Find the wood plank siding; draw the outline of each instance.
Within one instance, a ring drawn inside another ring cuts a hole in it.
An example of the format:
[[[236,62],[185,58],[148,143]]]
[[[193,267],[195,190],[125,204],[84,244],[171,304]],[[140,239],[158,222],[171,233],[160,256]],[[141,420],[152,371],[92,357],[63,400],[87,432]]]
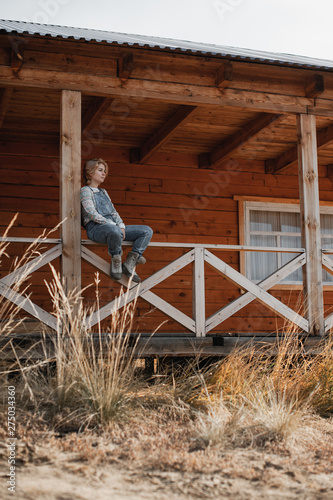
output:
[[[238,205],[232,196],[264,193],[273,198],[298,198],[298,182],[297,171],[288,176],[289,188],[281,187],[275,182],[277,175],[265,174],[264,162],[256,162],[254,173],[250,163],[240,163],[241,170],[232,179],[232,188],[217,184],[218,193],[212,197],[207,191],[207,174],[216,172],[198,169],[197,164],[182,166],[182,159],[172,154],[168,161],[160,159],[159,165],[153,163],[136,167],[111,150],[103,155],[110,165],[110,174],[104,184],[127,224],[148,224],[154,229],[154,241],[166,241],[198,243],[238,244]],[[57,224],[59,211],[59,174],[52,169],[53,158],[21,156],[1,156],[3,187],[0,198],[1,232],[17,210],[21,211],[17,223],[10,233],[11,236],[38,236],[44,227],[50,229]],[[255,331],[262,332],[283,326],[283,320],[278,319],[276,315],[258,303],[252,303],[213,331]],[[164,299],[175,305],[183,312],[191,316],[192,310],[192,273],[189,266],[156,287],[154,291]],[[239,296],[239,289],[205,265],[206,285],[206,317],[210,316],[221,307]],[[160,330],[167,332],[187,331],[140,299],[138,303],[136,327],[144,331],[152,331],[161,323],[166,320]],[[166,249],[148,248],[146,252],[147,264],[138,267],[138,272],[143,279],[186,252],[182,249]],[[44,279],[50,279],[51,275],[46,268],[31,275],[33,294],[36,302],[48,311],[51,305],[43,284]],[[102,305],[114,298],[120,287],[113,281],[101,275],[100,293]],[[301,291],[288,291],[275,290],[271,293],[296,310],[302,294]],[[320,172],[321,197],[331,199],[331,183],[326,176],[326,167],[321,167]],[[239,252],[228,251],[216,253],[235,269],[239,269]],[[92,281],[94,269],[83,261],[82,268],[82,285],[86,286]],[[24,245],[16,242],[7,249],[10,256],[23,254]],[[3,259],[0,277],[8,273],[10,259]],[[93,288],[85,292],[87,304],[91,305],[95,299]],[[97,247],[93,250],[108,261],[108,256],[105,248]],[[333,306],[333,293],[325,293],[327,308]],[[179,183],[183,185],[184,194],[178,193]],[[31,174],[30,183],[26,184],[27,171]],[[55,184],[50,186],[50,177]],[[111,160],[118,155],[117,162]],[[86,238],[84,230],[81,237]],[[174,167],[170,167],[170,159]],[[188,179],[196,179],[192,183]]]
[[[28,35],[24,35],[24,54],[22,66],[14,71],[11,67],[11,45],[8,35],[0,34],[0,235],[16,213],[20,213],[10,233],[11,237],[37,237],[44,229],[50,230],[58,224],[63,214],[71,218],[62,231],[57,230],[49,237],[60,239],[73,251],[65,257],[63,272],[70,278],[69,289],[80,285],[78,201],[80,153],[76,148],[81,140],[82,165],[87,158],[102,157],[109,164],[109,175],[104,184],[125,224],[148,224],[154,231],[153,242],[163,242],[238,245],[243,244],[240,225],[245,218],[239,199],[299,201],[299,182],[305,183],[306,169],[298,171],[297,164],[304,156],[297,144],[302,132],[299,115],[312,123],[312,140],[317,133],[318,151],[312,150],[312,160],[318,162],[318,191],[312,203],[322,202],[333,207],[333,72],[315,68],[306,68],[266,62],[233,60],[225,57],[158,49]],[[197,308],[197,337],[204,336],[205,320],[239,296],[242,290],[203,260],[203,249],[195,249],[195,262],[184,267],[153,288],[152,292],[193,319],[193,298],[205,300],[205,307]],[[212,329],[209,333],[254,332],[266,333],[286,329],[286,322],[274,312],[274,298],[270,309],[255,300]],[[132,330],[142,332],[185,333],[187,329],[139,297]],[[152,247],[146,250],[147,263],[137,268],[138,275],[146,279],[188,251],[187,248]],[[51,272],[46,264],[31,275],[29,289],[36,304],[49,312],[53,309],[43,280],[51,280]],[[303,313],[303,287],[278,286],[269,291],[272,296],[299,313]],[[95,269],[82,259],[81,277],[85,305],[92,306],[96,298],[94,287],[85,288],[94,281]],[[120,285],[101,273],[99,287],[101,307],[116,298]],[[23,254],[28,244],[14,241],[9,247],[0,267],[0,279],[9,273],[15,257]],[[209,250],[238,272],[244,267],[244,255],[234,249],[222,251]],[[324,308],[327,315],[333,307],[333,289],[324,286]],[[109,262],[108,250],[101,245],[88,248]],[[60,257],[52,262],[58,272],[61,268]],[[317,248],[317,275],[321,250]],[[318,230],[315,245],[321,245]],[[316,331],[324,329],[322,321]],[[81,239],[87,235],[81,228]],[[73,215],[73,199],[77,211]]]

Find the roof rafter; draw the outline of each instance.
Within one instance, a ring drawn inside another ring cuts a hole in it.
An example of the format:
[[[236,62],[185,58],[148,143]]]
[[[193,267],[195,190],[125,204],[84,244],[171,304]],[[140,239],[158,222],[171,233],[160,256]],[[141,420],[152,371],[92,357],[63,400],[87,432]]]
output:
[[[152,135],[141,148],[135,148],[131,150],[131,163],[142,163],[148,159],[154,152],[170,139],[176,132],[179,126],[188,121],[194,114],[198,108],[194,106],[181,105],[178,109],[161,128]]]
[[[277,158],[273,159],[266,160],[265,165],[265,169],[266,173],[270,173],[274,174],[280,172],[298,162],[297,146],[294,146],[288,150]],[[317,150],[323,148],[331,142],[333,142],[333,124],[317,132]]]
[[[233,78],[233,69],[232,65],[229,60],[228,62],[223,63],[216,73],[216,86],[220,89],[226,88],[232,82]]]
[[[332,183],[333,181],[333,164],[329,164],[326,166],[327,170],[327,176],[331,181]]]
[[[93,129],[97,126],[102,116],[107,110],[110,106],[114,98],[95,97],[84,114],[82,121],[82,131],[88,131]]]
[[[305,93],[306,97],[310,98],[314,98],[324,92],[325,88],[324,82],[324,78],[323,76],[318,74],[314,74],[312,77],[305,82]]]
[[[240,131],[223,141],[221,145],[209,153],[204,153],[199,156],[199,168],[217,168],[224,160],[228,156],[247,142],[255,137],[270,126],[282,120],[283,116],[276,114],[261,113],[260,116],[252,120]]]
[[[118,61],[118,75],[121,80],[124,81],[128,80],[134,68],[133,53],[122,53]]]

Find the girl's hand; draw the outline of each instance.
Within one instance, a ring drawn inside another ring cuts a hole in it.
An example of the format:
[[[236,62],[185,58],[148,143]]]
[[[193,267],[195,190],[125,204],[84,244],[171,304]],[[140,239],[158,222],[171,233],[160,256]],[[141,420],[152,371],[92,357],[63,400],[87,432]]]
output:
[[[125,239],[125,229],[124,228],[120,228],[123,234],[123,239]]]

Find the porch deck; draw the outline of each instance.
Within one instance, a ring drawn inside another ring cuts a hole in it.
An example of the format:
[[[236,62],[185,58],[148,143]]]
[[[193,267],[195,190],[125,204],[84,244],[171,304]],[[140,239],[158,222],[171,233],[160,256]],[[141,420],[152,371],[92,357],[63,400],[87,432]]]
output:
[[[327,254],[333,247],[332,153],[333,133],[333,88],[332,65],[323,67],[312,64],[291,65],[281,60],[245,60],[241,54],[232,59],[225,53],[202,53],[156,46],[143,47],[120,40],[111,42],[62,36],[51,38],[37,25],[29,25],[29,33],[13,22],[6,22],[0,34],[0,78],[1,138],[0,151],[4,173],[3,189],[0,197],[1,227],[4,233],[15,212],[20,214],[9,241],[19,246],[10,253],[14,260],[43,228],[51,229],[59,223],[59,239],[43,239],[43,246],[50,249],[13,272],[9,259],[1,269],[0,293],[28,315],[40,321],[53,331],[58,329],[51,302],[45,293],[46,267],[53,261],[62,277],[67,295],[91,282],[91,266],[101,273],[103,300],[87,320],[92,327],[138,297],[140,306],[139,319],[146,318],[138,332],[152,332],[165,317],[170,318],[163,328],[171,348],[185,338],[210,350],[215,335],[222,334],[225,348],[229,334],[280,332],[287,323],[301,336],[325,336],[333,326],[333,298],[331,282],[325,291],[322,269],[333,274],[332,261]],[[110,283],[106,252],[81,239],[80,198],[82,160],[102,156],[108,163],[111,171],[104,185],[127,224],[148,224],[154,231],[154,241],[147,250],[149,257],[140,286],[130,286],[117,304],[118,285]],[[298,205],[299,223],[289,224],[286,231],[267,231],[274,238],[258,240],[264,244],[268,241],[276,247],[245,247],[251,241],[249,202],[261,203],[272,212]],[[243,263],[247,251],[295,253],[295,257],[283,267],[284,258],[261,274],[260,283],[250,280]],[[23,273],[31,274],[35,289],[29,298],[13,286]],[[303,271],[303,285],[299,278],[286,287],[282,280],[298,269]],[[284,248],[279,237],[295,238],[292,247],[300,244],[302,248]],[[330,218],[329,231],[320,221],[323,212]],[[85,291],[91,307],[95,297]]]
[[[209,334],[205,337],[199,338],[192,334],[186,334],[182,332],[175,334],[160,333],[156,332],[153,336],[149,333],[140,333],[129,333],[129,345],[134,347],[134,358],[154,358],[161,359],[165,358],[190,357],[203,358],[207,357],[222,358],[228,355],[236,348],[253,350],[258,353],[265,353],[273,357],[278,351],[278,345],[286,338],[291,338],[290,332],[268,333],[250,333]],[[34,361],[54,358],[57,341],[56,333],[42,331],[40,321],[28,320],[20,323],[19,327],[0,340],[0,360],[5,361],[13,361],[17,359]],[[297,344],[298,354],[307,354],[314,355],[319,353],[319,348],[325,342],[325,338],[310,336],[303,334],[292,335]],[[100,343],[100,338],[104,342],[109,334],[105,333],[100,334],[95,333],[90,335],[97,347]]]

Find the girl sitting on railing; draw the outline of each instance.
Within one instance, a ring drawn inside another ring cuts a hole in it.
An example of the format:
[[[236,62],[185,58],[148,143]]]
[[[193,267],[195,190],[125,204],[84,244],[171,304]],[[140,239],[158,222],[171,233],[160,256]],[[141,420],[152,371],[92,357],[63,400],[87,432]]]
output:
[[[88,238],[96,243],[108,244],[108,251],[111,257],[111,276],[116,280],[120,280],[123,273],[137,283],[141,281],[140,277],[136,274],[135,269],[136,263],[144,263],[146,260],[142,255],[149,243],[153,233],[152,229],[148,226],[144,225],[125,225],[115,208],[106,190],[99,187],[105,179],[108,174],[108,166],[106,162],[100,158],[94,158],[87,161],[84,166],[83,175],[86,185],[80,189],[82,223],[87,233]],[[128,253],[126,261],[122,264],[122,241],[128,241],[133,242],[132,250]]]

